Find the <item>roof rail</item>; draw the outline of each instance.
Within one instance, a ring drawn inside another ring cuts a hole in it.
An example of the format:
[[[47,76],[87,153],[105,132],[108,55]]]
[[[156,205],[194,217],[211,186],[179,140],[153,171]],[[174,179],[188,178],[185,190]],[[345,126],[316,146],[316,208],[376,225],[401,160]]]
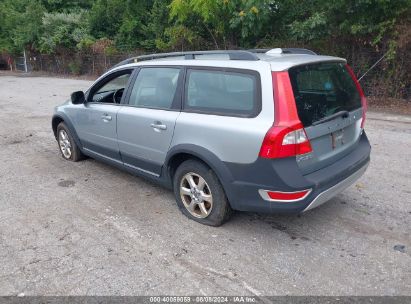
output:
[[[300,48],[281,48],[267,49],[260,49],[238,50],[223,50],[201,51],[176,52],[166,53],[159,53],[144,55],[139,56],[126,59],[117,64],[112,67],[112,69],[123,65],[145,61],[159,59],[178,57],[183,57],[183,59],[188,60],[196,59],[196,56],[207,55],[228,55],[230,60],[240,60],[257,61],[261,59],[255,54],[300,54],[317,55],[316,53],[308,49]]]
[[[185,60],[196,59],[196,56],[207,55],[228,55],[230,60],[239,60],[258,61],[259,59],[253,52],[242,50],[215,50],[213,51],[199,51],[183,52],[161,53],[143,55],[126,59],[117,64],[112,67],[113,68],[132,63],[151,60],[168,58],[177,57],[184,57]]]
[[[109,70],[128,64],[135,63],[137,62],[137,58],[139,57],[131,57],[133,58],[129,58],[122,61],[111,67]]]
[[[138,62],[143,61],[157,59],[176,57],[183,57],[188,60],[192,59],[196,59],[196,56],[207,55],[228,55],[230,60],[243,60],[256,61],[260,59],[254,54],[248,51],[240,50],[214,50],[212,51],[199,51],[181,52],[163,53],[144,55],[136,57]]]
[[[269,48],[259,48],[255,49],[248,49],[247,51],[251,52],[252,53],[265,53],[271,49]]]

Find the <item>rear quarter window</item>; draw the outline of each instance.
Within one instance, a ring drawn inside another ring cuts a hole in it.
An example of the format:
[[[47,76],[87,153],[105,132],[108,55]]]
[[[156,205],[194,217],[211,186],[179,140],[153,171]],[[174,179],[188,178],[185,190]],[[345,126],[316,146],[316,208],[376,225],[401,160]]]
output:
[[[210,114],[233,116],[254,117],[260,112],[261,108],[260,78],[258,72],[248,71],[227,71],[200,69],[188,69],[186,78],[184,111],[195,112]]]
[[[309,126],[313,123],[340,111],[352,111],[361,107],[361,98],[355,84],[345,66],[345,63],[322,63],[312,64],[291,68],[289,71],[298,113],[301,121],[305,127]]]

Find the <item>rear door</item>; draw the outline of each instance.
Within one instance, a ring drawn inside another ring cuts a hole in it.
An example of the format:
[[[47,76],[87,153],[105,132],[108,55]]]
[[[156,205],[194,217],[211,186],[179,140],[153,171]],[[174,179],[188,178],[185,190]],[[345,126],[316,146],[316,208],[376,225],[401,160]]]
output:
[[[156,176],[160,175],[161,170],[173,136],[176,119],[180,113],[181,103],[182,69],[178,67],[142,67],[138,73],[126,105],[119,110],[117,117],[117,129],[118,143],[122,159],[125,165],[134,169]]]
[[[304,126],[314,152],[297,157],[300,169],[307,174],[327,166],[351,152],[355,148],[361,134],[362,107],[360,95],[351,76],[343,62],[324,62],[290,68],[289,72],[299,117]]]

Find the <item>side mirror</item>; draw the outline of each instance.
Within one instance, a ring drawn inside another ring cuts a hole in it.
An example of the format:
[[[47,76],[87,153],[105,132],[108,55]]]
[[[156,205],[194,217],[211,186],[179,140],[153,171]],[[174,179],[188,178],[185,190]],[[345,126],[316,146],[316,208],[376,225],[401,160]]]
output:
[[[71,100],[73,104],[83,104],[85,101],[85,95],[83,91],[76,91],[71,94]]]

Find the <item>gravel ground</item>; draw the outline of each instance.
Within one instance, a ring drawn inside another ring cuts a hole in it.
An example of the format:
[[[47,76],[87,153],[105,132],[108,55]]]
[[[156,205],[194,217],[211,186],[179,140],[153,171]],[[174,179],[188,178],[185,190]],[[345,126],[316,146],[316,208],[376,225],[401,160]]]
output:
[[[76,163],[64,161],[60,155],[50,125],[53,107],[63,102],[72,91],[89,87],[89,81],[36,77],[1,76],[0,81],[0,295],[154,295],[158,294],[193,295],[411,295],[411,158],[411,123],[407,119],[370,113],[366,128],[373,148],[371,165],[365,175],[353,186],[326,204],[301,216],[260,215],[251,213],[236,213],[230,222],[219,228],[206,227],[185,218],[178,210],[171,192],[116,169],[90,159]]]

